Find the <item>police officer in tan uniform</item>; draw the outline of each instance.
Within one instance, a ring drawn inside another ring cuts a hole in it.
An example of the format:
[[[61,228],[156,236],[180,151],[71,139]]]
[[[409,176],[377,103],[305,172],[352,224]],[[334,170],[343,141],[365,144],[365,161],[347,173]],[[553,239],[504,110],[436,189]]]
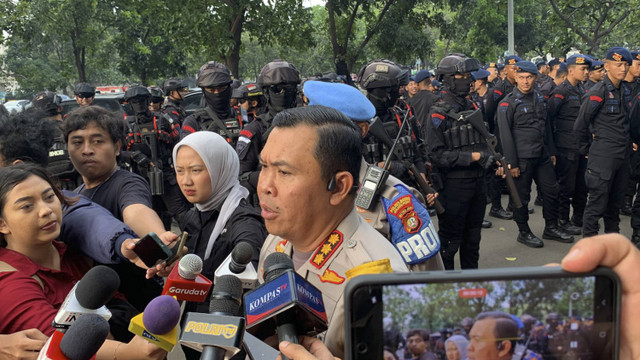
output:
[[[316,81],[306,81],[303,90],[309,105],[321,105],[333,108],[340,111],[354,122],[360,129],[363,138],[368,134],[370,122],[375,115],[375,108],[367,98],[357,89],[349,85]],[[413,188],[409,187],[396,177],[389,175],[380,189],[380,195],[369,210],[356,206],[358,213],[375,229],[390,241],[394,241],[393,227],[389,224],[388,215],[382,199],[390,201],[399,195],[397,184],[408,188],[418,201],[425,205],[424,198],[420,192]],[[431,250],[417,249],[423,256],[412,264],[407,261],[407,265],[413,271],[444,270],[444,265],[436,247],[439,246],[439,239]],[[358,181],[360,184],[364,183],[368,166],[363,157],[360,169]],[[432,194],[427,194],[427,201],[430,206],[434,203],[436,196]],[[431,221],[427,211],[425,212],[420,221],[429,223]],[[413,204],[415,206],[425,206]]]
[[[273,129],[261,154],[261,171],[257,189],[265,224],[270,234],[261,250],[259,272],[261,273],[265,257],[274,252],[283,252],[291,256],[297,273],[322,291],[329,323],[324,340],[334,355],[342,356],[344,351],[343,306],[343,291],[348,279],[359,274],[397,271],[404,272],[408,270],[401,256],[390,243],[359,216],[354,206],[358,175],[362,157],[360,131],[343,113],[320,105],[286,110],[280,113],[273,119]]]

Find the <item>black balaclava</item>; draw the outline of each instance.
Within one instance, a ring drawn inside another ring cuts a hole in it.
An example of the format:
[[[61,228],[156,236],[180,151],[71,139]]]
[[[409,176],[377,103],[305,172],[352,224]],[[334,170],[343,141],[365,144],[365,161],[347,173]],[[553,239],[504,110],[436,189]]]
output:
[[[150,100],[149,98],[143,97],[136,97],[129,100],[129,103],[132,109],[136,115],[142,115],[147,113],[148,108]]]
[[[210,93],[203,90],[204,97],[207,104],[221,119],[227,118],[229,114],[231,94],[232,92],[230,85],[225,90],[217,94]]]
[[[385,113],[387,110],[395,105],[399,97],[398,87],[386,87],[382,88],[367,89],[367,98],[371,101],[374,106],[376,110],[376,114],[379,115]]]
[[[446,75],[442,80],[445,87],[452,93],[460,97],[466,97],[470,92],[470,86],[472,82],[472,78],[470,77],[463,79],[456,79],[454,75]]]
[[[265,92],[265,96],[267,100],[269,112],[274,115],[286,109],[292,108],[296,106],[297,98],[297,92],[295,86],[285,89],[285,91],[277,93],[273,92],[271,88],[267,88]]]

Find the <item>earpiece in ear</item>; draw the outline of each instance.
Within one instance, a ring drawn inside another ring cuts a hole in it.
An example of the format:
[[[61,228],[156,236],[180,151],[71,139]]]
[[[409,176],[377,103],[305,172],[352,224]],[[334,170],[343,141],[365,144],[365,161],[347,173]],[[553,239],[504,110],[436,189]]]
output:
[[[335,190],[336,184],[336,175],[334,174],[331,178],[327,186],[327,190],[331,192]]]

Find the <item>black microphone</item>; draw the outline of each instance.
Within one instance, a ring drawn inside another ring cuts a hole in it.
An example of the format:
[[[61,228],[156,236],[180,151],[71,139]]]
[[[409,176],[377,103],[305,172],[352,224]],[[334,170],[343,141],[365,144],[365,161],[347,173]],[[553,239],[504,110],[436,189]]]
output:
[[[38,360],[87,360],[92,359],[103,344],[109,334],[109,324],[102,316],[95,314],[85,314],[77,319],[68,329],[65,333],[56,330],[39,353]]]
[[[287,341],[298,344],[298,335],[314,335],[327,330],[327,318],[322,297],[322,293],[293,270],[293,263],[290,257],[283,253],[272,253],[265,259],[263,268],[264,272],[265,283],[259,287],[245,295],[245,307],[247,319],[247,328],[252,333],[263,339],[276,333],[279,341]]]
[[[214,286],[211,295],[209,314],[191,312],[187,313],[182,325],[182,332],[180,336],[180,343],[186,346],[202,352],[201,360],[220,360],[231,357],[239,352],[242,344],[245,327],[245,319],[238,315],[241,303],[242,289],[242,282],[236,277],[231,274],[218,278]]]
[[[104,305],[113,297],[120,285],[120,280],[118,274],[112,269],[103,265],[99,265],[90,269],[68,294],[54,319],[52,326],[59,329],[67,329],[75,321],[85,314],[97,314],[109,321],[111,313]]]
[[[255,268],[251,263],[254,253],[254,249],[252,245],[246,242],[239,242],[234,248],[231,253],[216,270],[215,273],[214,284],[220,276],[233,275],[239,278],[242,282],[243,289],[252,289],[256,286],[258,277]]]

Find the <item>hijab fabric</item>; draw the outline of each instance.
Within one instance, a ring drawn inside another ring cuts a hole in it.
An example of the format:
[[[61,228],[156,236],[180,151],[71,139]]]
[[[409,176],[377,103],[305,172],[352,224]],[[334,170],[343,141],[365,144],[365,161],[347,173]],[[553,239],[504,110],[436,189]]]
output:
[[[248,197],[249,191],[240,184],[238,179],[239,171],[239,160],[236,152],[223,137],[216,133],[208,131],[200,131],[188,135],[173,148],[173,162],[176,163],[179,147],[186,146],[192,148],[202,159],[209,174],[212,192],[207,200],[202,203],[196,203],[195,207],[202,212],[209,211],[220,208],[220,212],[213,230],[208,241],[205,254],[205,261],[210,257],[214,243],[223,230],[229,218],[233,213],[241,200]]]
[[[453,335],[445,341],[445,348],[446,350],[446,345],[450,342],[454,343],[458,349],[459,353],[459,359],[462,360],[466,360],[468,359],[467,354],[467,348],[469,344],[469,341],[464,336],[460,335]]]

